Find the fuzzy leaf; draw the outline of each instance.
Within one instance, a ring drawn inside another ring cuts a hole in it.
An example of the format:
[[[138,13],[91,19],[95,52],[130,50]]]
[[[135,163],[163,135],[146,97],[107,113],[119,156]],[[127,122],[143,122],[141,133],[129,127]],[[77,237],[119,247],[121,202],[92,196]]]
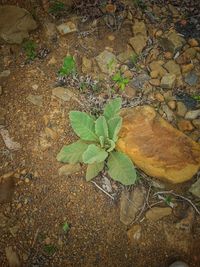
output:
[[[105,140],[106,139],[102,136],[99,137],[100,146],[103,148],[104,146]]]
[[[90,145],[89,145],[87,149],[83,154],[83,162],[87,164],[91,164],[95,162],[102,162],[107,158],[108,154],[105,150],[93,144],[92,144]]]
[[[103,115],[104,115],[107,121],[114,117],[119,113],[121,106],[122,103],[121,98],[117,98],[113,100],[106,104],[106,106],[105,106]]]
[[[77,111],[71,111],[69,115],[71,125],[76,134],[83,140],[88,141],[98,141],[98,138],[95,133],[95,123],[92,117],[87,114],[88,113]]]
[[[58,154],[57,156],[57,160],[64,163],[69,163],[73,164],[84,161],[82,159],[82,157],[83,153],[87,150],[88,146],[89,145],[85,143],[80,140],[72,144],[65,146],[63,146],[61,150]]]
[[[103,136],[105,138],[109,137],[108,136],[108,126],[106,120],[104,116],[99,116],[95,123],[95,133],[96,133],[98,137]]]
[[[59,71],[59,73],[61,76],[68,75],[72,73],[75,73],[76,71],[76,64],[72,56],[68,55],[70,56],[66,56],[64,59],[63,65],[62,66]]]
[[[114,150],[115,148],[115,142],[113,140],[109,139],[107,139],[107,143],[108,142],[110,147],[109,148],[108,150],[107,148],[107,152],[110,152]]]
[[[92,164],[88,164],[87,170],[86,173],[86,180],[89,181],[98,175],[100,171],[102,171],[104,166],[104,162],[96,163],[96,162]]]
[[[125,185],[130,185],[135,183],[137,177],[135,169],[132,162],[129,158],[129,157],[124,154],[120,152],[118,152],[114,151],[116,152],[111,152],[109,157],[108,160],[107,165],[109,170],[108,171],[109,175],[115,180],[120,182]]]
[[[116,142],[118,138],[118,134],[121,128],[122,124],[122,118],[120,116],[116,116],[112,118],[108,121],[108,126],[109,138],[113,140],[115,142]]]

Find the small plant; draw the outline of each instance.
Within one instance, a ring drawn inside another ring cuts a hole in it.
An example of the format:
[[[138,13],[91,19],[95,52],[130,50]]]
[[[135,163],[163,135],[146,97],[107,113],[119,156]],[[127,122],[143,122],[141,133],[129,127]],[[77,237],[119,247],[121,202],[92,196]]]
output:
[[[59,76],[65,76],[65,75],[67,76],[71,74],[75,74],[76,72],[76,65],[75,61],[72,56],[69,55],[65,57],[64,60],[63,64],[59,71]]]
[[[80,162],[88,164],[86,175],[86,180],[89,181],[98,175],[103,170],[105,165],[108,169],[108,174],[115,180],[120,182],[125,185],[130,185],[135,183],[136,179],[136,172],[132,162],[127,155],[124,154],[115,150],[117,139],[118,141],[118,134],[122,124],[122,119],[119,114],[121,106],[121,98],[116,98],[106,105],[103,112],[97,119],[93,116],[91,116],[84,112],[76,111],[71,111],[69,114],[71,125],[74,131],[80,138],[77,142],[63,147],[57,156],[57,160],[66,163],[74,164]]]
[[[65,4],[59,1],[53,0],[55,1],[52,1],[51,7],[49,9],[49,13],[53,14],[54,15],[58,14],[58,13],[63,11],[65,8]]]
[[[138,55],[134,53],[133,53],[130,59],[130,63],[134,66],[137,64],[138,60]]]
[[[56,246],[49,244],[50,245],[45,245],[44,248],[44,252],[50,256],[54,254],[57,250]]]
[[[25,51],[26,55],[29,60],[34,60],[37,54],[36,51],[36,44],[35,42],[31,40],[27,40],[24,44],[23,47]]]
[[[198,101],[200,101],[200,95],[194,95],[193,98],[194,99]]]
[[[128,78],[124,78],[120,72],[117,72],[112,78],[112,79],[118,86],[123,92],[126,86],[129,82],[129,79]]]
[[[69,231],[70,227],[68,223],[66,222],[65,222],[62,227],[63,232],[66,233]]]

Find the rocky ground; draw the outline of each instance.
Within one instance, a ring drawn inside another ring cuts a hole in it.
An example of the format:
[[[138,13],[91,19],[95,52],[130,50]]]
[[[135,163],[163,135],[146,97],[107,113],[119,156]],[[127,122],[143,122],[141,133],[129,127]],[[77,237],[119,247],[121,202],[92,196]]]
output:
[[[182,260],[191,267],[200,266],[199,248],[200,244],[200,177],[199,169],[200,147],[200,20],[198,1],[117,1],[113,4],[100,5],[97,0],[91,7],[87,1],[80,1],[72,8],[65,5],[55,6],[53,2],[43,1],[43,6],[37,1],[3,1],[0,10],[0,187],[0,266],[85,266],[150,266],[154,267],[167,266],[177,260]],[[139,178],[136,185],[127,187],[111,180],[107,173],[103,173],[89,183],[85,181],[85,165],[66,166],[56,161],[56,156],[62,146],[77,139],[69,123],[68,114],[70,110],[80,110],[99,115],[105,102],[117,96],[122,96],[124,108],[134,108],[128,110],[129,116],[133,111],[133,116],[127,120],[135,141],[131,144],[122,134],[119,145],[129,147],[125,152],[131,156],[136,165]],[[58,73],[66,55],[72,55],[76,63],[77,74],[60,77]],[[119,71],[122,81],[126,80],[124,88],[113,78]],[[19,5],[29,11],[10,9],[5,4]]]

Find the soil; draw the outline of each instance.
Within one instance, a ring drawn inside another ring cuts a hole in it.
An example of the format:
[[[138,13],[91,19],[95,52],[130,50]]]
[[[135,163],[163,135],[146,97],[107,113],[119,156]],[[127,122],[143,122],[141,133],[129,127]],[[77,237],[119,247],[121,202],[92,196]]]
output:
[[[12,246],[19,256],[23,266],[27,267],[46,266],[82,266],[86,267],[99,266],[117,267],[124,266],[144,267],[148,266],[155,267],[167,266],[177,259],[187,262],[190,267],[200,266],[199,248],[200,244],[200,217],[196,216],[191,233],[173,240],[178,243],[172,246],[172,242],[166,242],[166,237],[164,229],[171,229],[182,217],[189,206],[186,202],[178,202],[174,213],[157,222],[150,222],[145,219],[138,222],[142,228],[142,233],[139,241],[131,243],[127,235],[128,227],[121,223],[119,217],[119,200],[120,192],[124,187],[116,183],[111,184],[116,188],[117,197],[113,201],[93,184],[85,181],[85,171],[84,166],[80,172],[66,177],[60,177],[57,170],[63,165],[56,161],[56,155],[64,144],[69,144],[77,139],[69,124],[68,115],[69,110],[83,110],[87,105],[84,94],[75,89],[75,95],[84,102],[84,107],[74,100],[64,102],[52,96],[52,89],[56,84],[58,71],[67,52],[74,55],[78,63],[84,55],[95,57],[106,47],[112,46],[114,53],[123,52],[131,35],[131,25],[126,24],[118,31],[113,32],[104,24],[100,24],[98,31],[84,38],[80,38],[77,34],[70,34],[67,38],[59,36],[57,41],[51,42],[45,37],[42,25],[47,20],[54,20],[38,6],[35,10],[35,16],[40,26],[36,31],[31,34],[31,38],[36,42],[39,48],[48,48],[50,52],[45,58],[27,61],[22,45],[1,45],[1,67],[6,63],[8,68],[11,72],[10,76],[2,80],[3,94],[0,98],[0,106],[8,111],[6,115],[6,128],[15,141],[21,145],[21,149],[13,152],[7,149],[2,139],[0,137],[0,176],[12,171],[15,183],[10,183],[10,187],[14,188],[12,202],[1,204],[0,210],[7,218],[7,229],[1,229],[0,248],[0,266],[7,267],[8,263],[5,254],[5,247]],[[47,149],[40,145],[46,127],[56,130],[56,138],[47,137]],[[166,185],[165,191],[172,188],[182,195],[187,195],[187,190],[193,180],[181,186]],[[32,104],[26,99],[29,94],[42,95],[43,103],[41,107]],[[27,8],[31,13],[31,4],[18,1],[19,6]],[[69,231],[63,231],[63,225],[66,221],[69,225]],[[109,34],[115,36],[115,41],[111,42],[108,38]],[[52,66],[49,61],[53,57],[57,60]],[[145,180],[141,182],[145,187],[149,188]],[[181,244],[186,241],[186,248]],[[6,1],[13,4],[17,1]],[[81,69],[80,63],[77,68]]]

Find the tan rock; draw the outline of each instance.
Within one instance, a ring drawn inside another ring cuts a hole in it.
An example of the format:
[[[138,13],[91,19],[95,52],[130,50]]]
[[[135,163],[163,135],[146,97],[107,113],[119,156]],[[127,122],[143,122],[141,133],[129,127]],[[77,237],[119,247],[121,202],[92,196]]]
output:
[[[190,64],[182,65],[181,68],[183,74],[186,73],[191,72],[189,71],[193,70],[194,66],[191,62]]]
[[[179,101],[177,103],[177,115],[183,117],[184,117],[187,111],[187,108],[183,102]]]
[[[191,122],[191,121],[183,119],[181,119],[178,123],[178,127],[181,131],[185,132],[186,131],[191,131],[195,128],[194,127]]]
[[[159,74],[159,76],[163,77],[166,73],[167,75],[167,71],[161,66],[165,63],[162,61],[154,61],[152,62],[151,62],[149,66],[152,72],[153,71],[157,71]]]
[[[179,75],[180,77],[181,73],[180,66],[173,60],[169,60],[164,66],[168,71],[169,73],[174,74],[178,77]]]
[[[153,86],[156,86],[154,87],[160,86],[160,80],[158,79],[152,79],[148,82]]]
[[[133,74],[130,70],[126,70],[123,74],[123,75],[125,78],[132,79],[133,78]]]
[[[148,64],[153,61],[155,61],[159,55],[159,53],[160,53],[158,49],[154,48],[151,50],[150,50],[149,54],[147,56],[146,60],[146,64]]]
[[[158,30],[157,32],[156,30],[155,36],[158,37],[159,37],[163,35],[163,31],[162,30]]]
[[[66,164],[60,168],[59,168],[58,172],[59,176],[66,176],[79,172],[81,169],[81,167],[79,163],[75,164]]]
[[[179,64],[185,64],[189,63],[188,64],[190,63],[192,59],[194,59],[197,53],[196,49],[192,47],[187,49],[176,59],[176,62]]]
[[[137,90],[134,88],[130,86],[126,86],[125,89],[124,93],[126,97],[131,98],[135,97],[137,93]]]
[[[163,88],[170,89],[174,87],[176,80],[176,76],[175,74],[171,74],[167,73],[169,74],[164,75],[161,80],[161,87]]]
[[[127,231],[127,233],[128,238],[132,244],[134,244],[138,241],[140,240],[141,236],[142,229],[140,225],[138,224],[134,225]]]
[[[172,100],[171,100],[167,103],[170,109],[175,110],[176,108],[176,101]]]
[[[200,145],[193,141],[181,132],[174,128],[167,122],[157,114],[153,108],[149,106],[144,106],[122,110],[123,124],[119,135],[119,139],[117,144],[117,148],[128,155],[139,168],[149,175],[156,178],[174,183],[180,183],[191,179],[198,170],[200,166]]]
[[[134,36],[135,35],[136,37],[136,35],[140,35],[140,34],[147,37],[147,32],[145,23],[142,21],[135,20],[135,22],[132,28]]]
[[[91,72],[92,66],[92,61],[86,57],[84,56],[82,59],[82,72],[87,74]]]
[[[154,96],[154,98],[160,102],[164,102],[164,96],[160,93],[156,93]]]
[[[168,60],[173,58],[173,54],[170,52],[165,52],[164,55],[165,59],[169,59]]]
[[[129,42],[132,47],[136,53],[136,54],[140,55],[144,48],[145,48],[147,40],[147,37],[140,34],[140,35],[135,36],[129,39]]]
[[[159,74],[158,70],[154,70],[150,72],[150,75],[152,79],[153,79],[157,78]]]
[[[188,44],[192,47],[197,47],[198,45],[198,41],[196,39],[192,38],[188,40]]]
[[[146,218],[151,221],[155,221],[154,222],[159,220],[166,216],[170,215],[172,213],[172,209],[169,207],[154,207],[152,208],[146,212]]]

